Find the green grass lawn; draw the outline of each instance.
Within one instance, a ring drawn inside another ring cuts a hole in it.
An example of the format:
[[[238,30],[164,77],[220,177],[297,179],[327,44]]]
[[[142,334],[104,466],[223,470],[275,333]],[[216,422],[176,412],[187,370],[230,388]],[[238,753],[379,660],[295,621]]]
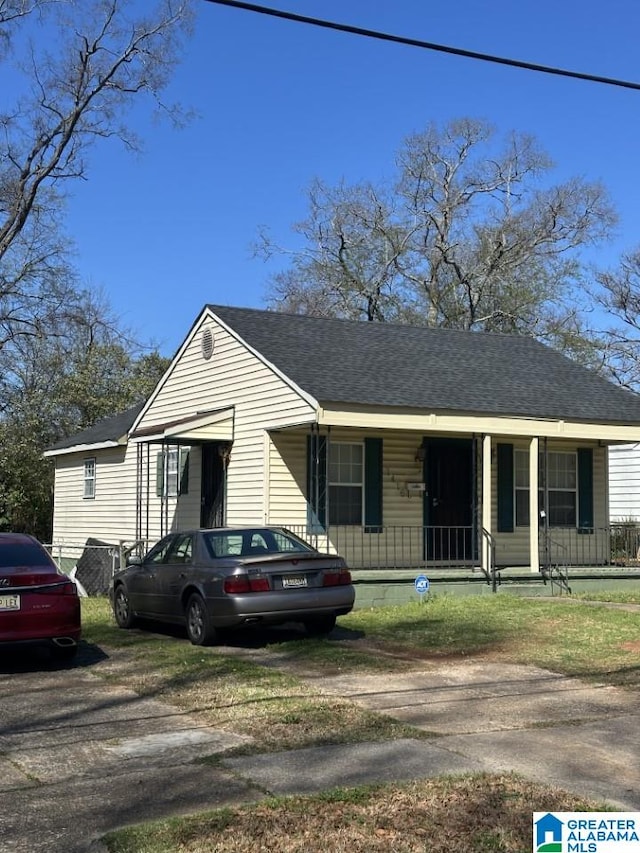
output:
[[[105,678],[122,681],[139,692],[155,696],[193,713],[208,724],[246,734],[262,732],[260,745],[243,749],[280,750],[321,744],[427,736],[384,715],[367,711],[346,700],[320,694],[304,676],[307,672],[391,671],[437,665],[438,660],[475,658],[534,664],[555,671],[639,690],[640,613],[575,599],[525,599],[502,594],[478,596],[437,596],[405,606],[356,611],[340,620],[338,629],[327,639],[308,639],[301,633],[275,631],[257,644],[257,651],[233,639],[229,647],[192,647],[180,632],[122,631],[115,626],[106,599],[83,600],[84,642],[106,652],[93,671]],[[108,837],[108,850],[128,853],[203,853],[207,851],[336,851],[477,851],[481,853],[514,853],[531,849],[531,814],[533,810],[580,810],[603,807],[515,777],[483,775],[301,798],[291,798],[115,833]],[[443,835],[444,820],[449,820],[447,834]]]

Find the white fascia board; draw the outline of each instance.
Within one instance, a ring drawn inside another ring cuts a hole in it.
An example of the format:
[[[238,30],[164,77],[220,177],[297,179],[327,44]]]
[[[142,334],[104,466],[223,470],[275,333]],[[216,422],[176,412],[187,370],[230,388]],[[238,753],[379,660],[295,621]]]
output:
[[[126,436],[123,440],[115,441],[110,441],[98,443],[76,445],[62,449],[43,451],[43,457],[50,457],[80,453],[88,453],[95,451],[123,446],[126,442]]]
[[[640,438],[640,425],[629,425],[610,423],[589,423],[528,418],[520,418],[483,415],[401,412],[366,411],[336,407],[320,409],[318,420],[319,425],[349,427],[420,431],[426,433],[447,433],[484,434],[527,437],[540,437],[610,442],[637,442]]]
[[[229,334],[244,347],[250,352],[263,364],[282,380],[287,385],[317,412],[319,406],[318,401],[305,391],[257,350],[248,344],[232,327],[228,325],[211,310],[206,309],[206,313]]]
[[[235,406],[231,406],[212,412],[199,414],[169,426],[158,425],[156,432],[131,437],[129,441],[135,444],[159,442],[171,443],[171,439],[216,440],[228,441],[233,440],[233,422]],[[207,429],[228,424],[227,431],[212,432],[208,437]]]

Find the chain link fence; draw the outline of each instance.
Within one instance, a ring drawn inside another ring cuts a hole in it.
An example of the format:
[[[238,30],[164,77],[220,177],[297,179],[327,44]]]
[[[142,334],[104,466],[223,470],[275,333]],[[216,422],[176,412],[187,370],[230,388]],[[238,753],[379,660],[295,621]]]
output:
[[[109,543],[93,538],[89,538],[83,543],[62,542],[46,545],[47,549],[60,569],[70,576],[77,584],[82,595],[91,596],[102,596],[108,593],[110,582],[116,570],[125,565],[127,556],[132,552],[141,553],[145,550],[143,542],[127,542]]]

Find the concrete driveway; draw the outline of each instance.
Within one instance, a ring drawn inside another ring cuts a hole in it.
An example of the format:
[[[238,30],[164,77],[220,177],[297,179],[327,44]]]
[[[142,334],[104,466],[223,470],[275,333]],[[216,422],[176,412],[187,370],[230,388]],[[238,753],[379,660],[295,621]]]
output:
[[[106,682],[91,671],[100,661],[100,653],[85,646],[77,665],[58,667],[45,658],[0,659],[0,850],[4,853],[78,853],[96,848],[93,841],[110,829],[140,821],[259,799],[263,793],[228,770],[194,763],[201,756],[221,753],[246,739],[205,726],[198,720],[154,699],[143,698],[123,687]]]
[[[0,850],[4,853],[77,853],[103,849],[98,840],[107,830],[147,820],[258,800],[267,794],[307,793],[343,785],[416,779],[447,773],[512,770],[593,798],[608,800],[622,810],[640,810],[640,713],[636,694],[605,686],[591,685],[531,667],[472,661],[432,663],[393,675],[325,675],[293,669],[322,692],[345,697],[369,709],[395,717],[432,734],[433,738],[319,747],[274,754],[225,757],[225,751],[247,739],[209,727],[196,717],[98,677],[103,652],[85,646],[76,665],[57,667],[46,660],[0,660]],[[257,663],[287,669],[293,666],[266,646],[210,649],[210,654],[246,654]],[[206,755],[220,756],[215,765],[196,761]]]

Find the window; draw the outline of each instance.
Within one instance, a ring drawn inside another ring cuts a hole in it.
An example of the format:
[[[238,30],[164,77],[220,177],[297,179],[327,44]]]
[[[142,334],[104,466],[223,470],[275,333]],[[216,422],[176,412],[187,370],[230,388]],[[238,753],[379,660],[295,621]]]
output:
[[[190,534],[179,534],[175,536],[166,556],[166,562],[171,563],[177,563],[184,564],[191,563],[192,551],[192,538]]]
[[[326,436],[312,433],[307,439],[307,524],[310,531],[324,532],[327,524],[344,525],[363,525],[365,533],[378,533],[382,531],[383,508],[383,439],[376,437],[366,437],[359,443],[329,442]]]
[[[173,446],[166,448],[157,454],[156,471],[156,495],[160,497],[175,497],[188,493],[189,453],[189,448]]]
[[[363,448],[362,444],[330,443],[329,450],[328,478],[329,484],[329,523],[340,525],[361,525],[363,521],[363,489],[364,479]]]
[[[529,526],[530,522],[529,503],[529,488],[530,484],[529,469],[529,451],[517,449],[514,452],[514,471],[516,526]],[[544,502],[544,496],[541,489],[539,492],[539,506],[542,510]],[[539,472],[539,484],[542,485],[542,479]]]
[[[275,531],[271,529],[248,529],[241,532],[226,532],[217,530],[203,533],[203,540],[209,554],[212,558],[219,558],[250,555],[257,552],[256,549],[273,554],[280,553],[302,553],[313,552],[313,548],[296,537],[283,531]]]
[[[576,453],[550,452],[547,456],[547,489],[549,504],[548,511],[550,526],[570,526],[575,527],[577,523],[577,476]]]
[[[548,452],[547,457],[547,471],[548,517],[549,525],[555,527],[575,527],[577,522],[577,455],[572,452]],[[529,526],[529,451],[517,449],[514,452],[514,474],[516,526]],[[539,510],[545,510],[545,454],[539,454]]]
[[[167,553],[174,539],[174,535],[169,535],[158,542],[147,554],[144,559],[145,562],[157,564],[164,562]]]
[[[84,460],[84,486],[83,497],[86,499],[91,499],[95,498],[96,486],[96,460],[94,458]]]
[[[165,462],[166,462],[165,481],[165,495],[172,497],[178,496],[178,448],[171,448],[166,451]]]

